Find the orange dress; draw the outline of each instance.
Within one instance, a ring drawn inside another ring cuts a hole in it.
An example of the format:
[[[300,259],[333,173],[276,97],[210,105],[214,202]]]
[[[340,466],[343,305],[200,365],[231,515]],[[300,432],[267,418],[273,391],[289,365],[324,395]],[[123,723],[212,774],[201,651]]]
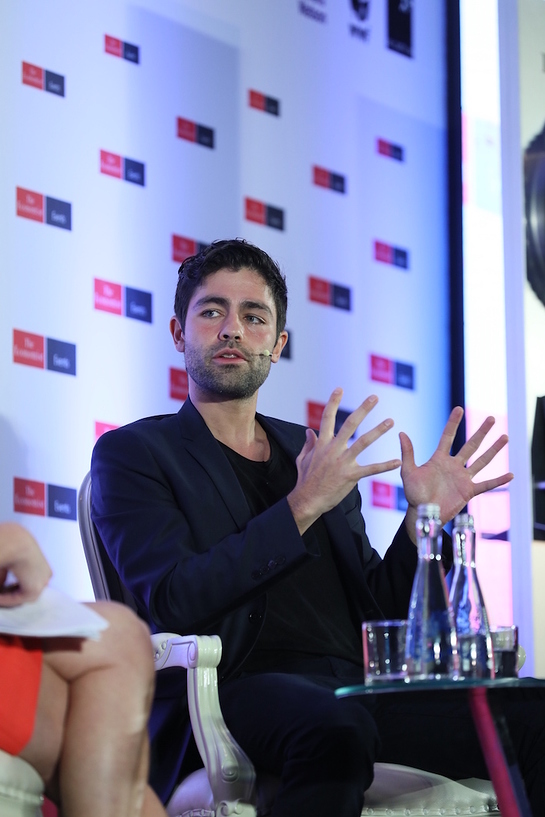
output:
[[[28,647],[29,642],[24,643],[18,636],[0,636],[0,748],[11,755],[18,755],[30,740],[34,727],[41,676],[43,654],[36,640],[37,647]]]

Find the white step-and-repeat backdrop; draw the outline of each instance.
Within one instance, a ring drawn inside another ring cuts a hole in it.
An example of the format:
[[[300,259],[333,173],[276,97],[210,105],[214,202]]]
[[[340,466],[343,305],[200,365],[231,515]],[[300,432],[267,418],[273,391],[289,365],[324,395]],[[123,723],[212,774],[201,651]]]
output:
[[[1,7],[0,93],[2,98],[0,228],[1,263],[0,332],[0,519],[18,519],[36,535],[53,567],[56,586],[83,600],[92,597],[76,521],[76,496],[98,434],[145,415],[177,411],[187,394],[183,358],[175,352],[168,332],[178,263],[201,246],[217,238],[242,236],[266,249],[282,265],[289,285],[289,347],[261,393],[260,411],[314,426],[333,387],[344,386],[343,411],[350,412],[371,391],[381,398],[373,421],[388,415],[412,437],[419,462],[431,455],[449,410],[448,302],[444,19],[442,2],[375,0],[146,0],[3,0]],[[364,510],[373,543],[382,553],[403,517],[404,501],[399,473],[362,483]],[[395,430],[366,455],[377,460],[399,455]]]

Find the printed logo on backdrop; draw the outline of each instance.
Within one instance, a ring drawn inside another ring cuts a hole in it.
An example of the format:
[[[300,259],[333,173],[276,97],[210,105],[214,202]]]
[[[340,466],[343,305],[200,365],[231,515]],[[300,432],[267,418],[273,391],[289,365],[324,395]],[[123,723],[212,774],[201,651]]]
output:
[[[104,422],[100,421],[95,421],[95,442],[104,434],[109,431],[114,430],[119,427],[118,425]]]
[[[405,512],[408,506],[403,487],[377,481],[373,480],[371,483],[371,504],[375,507]]]
[[[375,260],[384,263],[395,266],[402,269],[409,270],[409,251],[402,248],[393,246],[381,241],[375,240],[374,243],[374,256]]]
[[[283,209],[267,204],[251,198],[246,197],[244,201],[245,209],[245,216],[246,220],[280,230],[285,230],[285,214]]]
[[[318,186],[322,187],[341,193],[346,193],[346,178],[342,175],[318,166],[313,166],[312,170],[313,174],[313,183]]]
[[[64,76],[23,61],[22,64],[22,80],[23,84],[64,97],[65,95],[65,78]]]
[[[139,47],[131,43],[125,42],[109,35],[104,35],[104,48],[105,52],[111,55],[122,58],[133,63],[138,64],[139,62]]]
[[[54,485],[22,478],[14,477],[13,488],[13,508],[15,512],[51,517],[68,520],[77,520],[77,490],[72,488]]]
[[[177,117],[177,137],[200,145],[212,149],[215,147],[215,133],[214,129],[181,117]]]
[[[188,395],[188,379],[187,372],[184,370],[171,367],[169,370],[169,397],[174,400],[185,401]]]
[[[248,101],[249,107],[277,116],[280,116],[280,101],[275,98],[264,94],[255,90],[250,89],[248,93]]]
[[[194,239],[172,234],[172,260],[181,264],[187,258],[200,252],[208,246],[209,242],[201,242]]]
[[[364,42],[369,41],[371,29],[368,24],[370,14],[371,0],[348,0],[350,6],[352,10],[352,20],[349,26],[349,31],[350,35]]]
[[[378,154],[382,156],[396,160],[400,162],[405,162],[405,153],[403,147],[390,142],[382,138],[377,138],[376,143],[376,149]]]
[[[20,330],[13,329],[13,362],[24,365],[76,376],[76,348],[75,344],[50,338]]]
[[[415,390],[415,367],[411,364],[393,360],[382,356],[371,354],[369,360],[370,380],[411,390]]]
[[[152,324],[152,293],[119,284],[98,279],[94,279],[94,309],[100,311],[135,319]]]
[[[412,12],[413,0],[388,0],[388,19],[387,28],[388,48],[401,54],[408,57],[412,57]]]
[[[323,279],[313,276],[308,276],[308,299],[313,302],[346,310],[351,312],[351,288]]]
[[[100,172],[104,174],[143,186],[145,186],[145,164],[104,150],[100,150]]]
[[[325,404],[312,401],[307,401],[307,426],[315,430],[319,430],[323,412],[325,408]],[[337,412],[335,423],[334,433],[337,434],[343,424],[347,418],[352,412],[343,408],[339,408]],[[352,436],[352,438],[356,435],[357,429]]]
[[[72,219],[71,204],[61,200],[19,187],[16,187],[16,215],[25,218],[69,230],[72,228]]]
[[[327,16],[324,8],[326,5],[326,0],[299,0],[298,5],[299,12],[306,17],[311,19],[319,23],[327,23]]]

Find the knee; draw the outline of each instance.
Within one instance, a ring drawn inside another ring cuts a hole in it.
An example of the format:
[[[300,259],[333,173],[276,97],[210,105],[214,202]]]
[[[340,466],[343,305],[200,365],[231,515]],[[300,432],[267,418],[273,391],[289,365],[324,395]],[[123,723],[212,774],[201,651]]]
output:
[[[109,622],[109,626],[102,634],[104,648],[115,662],[124,666],[138,677],[142,678],[149,683],[154,676],[153,658],[149,627],[133,611],[123,604],[107,601],[109,602],[97,602],[93,604],[94,609]]]
[[[332,717],[326,718],[308,733],[305,749],[317,771],[321,769],[323,774],[329,778],[347,782],[357,782],[363,789],[369,787],[373,773],[373,764],[378,754],[379,746],[378,732],[373,720],[364,709],[361,713],[357,710],[349,711],[339,707],[339,712]]]

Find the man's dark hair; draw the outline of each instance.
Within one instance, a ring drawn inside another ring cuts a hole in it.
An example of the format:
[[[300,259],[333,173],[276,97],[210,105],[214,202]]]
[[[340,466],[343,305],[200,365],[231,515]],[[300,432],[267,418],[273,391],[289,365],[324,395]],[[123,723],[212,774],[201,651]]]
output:
[[[287,288],[285,279],[278,265],[267,253],[243,239],[218,240],[212,243],[195,255],[189,257],[183,261],[178,270],[178,282],[175,296],[174,307],[175,315],[184,331],[189,303],[195,290],[200,286],[206,277],[224,268],[237,271],[245,267],[257,272],[263,279],[269,288],[273,297],[276,309],[277,337],[285,327],[287,308]]]

